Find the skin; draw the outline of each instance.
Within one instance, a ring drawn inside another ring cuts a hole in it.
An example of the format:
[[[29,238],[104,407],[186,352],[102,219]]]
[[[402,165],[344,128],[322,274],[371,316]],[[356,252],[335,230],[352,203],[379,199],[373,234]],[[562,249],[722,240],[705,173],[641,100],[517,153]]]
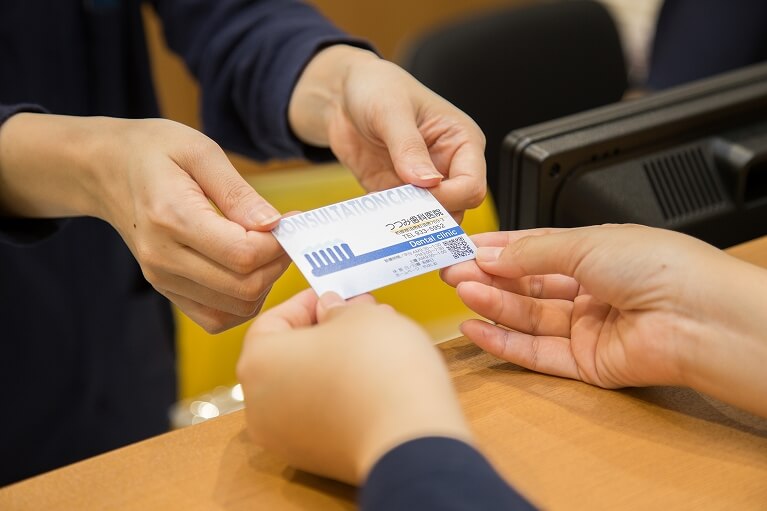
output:
[[[256,316],[274,282],[291,262],[268,231],[276,225],[281,215],[238,174],[216,142],[191,128],[163,119],[136,120],[23,113],[12,116],[0,129],[0,214],[33,218],[92,216],[106,220],[120,233],[152,285],[210,333],[223,331]],[[369,192],[405,183],[429,187],[458,219],[465,209],[477,206],[485,195],[484,137],[474,121],[420,84],[402,69],[364,50],[336,44],[319,52],[302,72],[291,97],[287,117],[296,136],[308,143],[331,148]]]
[[[341,163],[349,167],[366,190],[381,190],[407,183],[428,187],[434,196],[459,220],[466,209],[477,207],[486,195],[486,166],[484,156],[485,139],[480,129],[468,116],[428,89],[399,67],[365,50],[339,45],[323,50],[313,59],[297,84],[289,112],[289,119],[298,137],[312,145],[331,147]],[[318,84],[334,83],[329,87],[317,87]],[[307,116],[315,111],[321,114]]]
[[[298,468],[356,485],[362,484],[376,461],[393,447],[411,439],[427,436],[445,436],[471,442],[471,437],[442,359],[423,329],[388,306],[378,304],[367,294],[345,302],[334,293],[326,293],[319,302],[313,291],[307,290],[259,316],[249,328],[237,369],[238,376],[244,390],[248,430],[253,440]]]
[[[462,324],[462,332],[478,346],[501,358],[536,371],[579,380],[606,388],[658,385],[685,385],[767,418],[767,381],[763,376],[767,361],[767,338],[764,334],[767,271],[735,259],[696,239],[674,232],[633,225],[607,225],[574,229],[546,229],[478,234],[472,238],[478,247],[477,258],[442,270],[442,275],[468,306],[491,321],[470,320]],[[260,316],[249,329],[237,372],[245,393],[248,430],[254,441],[301,469],[355,484],[362,484],[373,465],[387,451],[411,438],[440,435],[471,441],[443,363],[421,329],[389,307],[377,305],[366,295],[345,303],[335,294],[325,294],[319,302],[310,289]]]
[[[767,416],[767,380],[762,376],[767,363],[767,338],[764,333],[765,307],[767,300],[767,271],[729,256],[719,250],[696,239],[669,231],[629,225],[607,225],[566,230],[543,229],[527,231],[487,233],[472,237],[479,249],[476,261],[465,262],[442,271],[443,280],[457,288],[458,295],[468,307],[493,322],[470,320],[462,324],[461,331],[480,347],[500,358],[533,370],[579,380],[605,388],[660,385],[687,386],[759,415]]]

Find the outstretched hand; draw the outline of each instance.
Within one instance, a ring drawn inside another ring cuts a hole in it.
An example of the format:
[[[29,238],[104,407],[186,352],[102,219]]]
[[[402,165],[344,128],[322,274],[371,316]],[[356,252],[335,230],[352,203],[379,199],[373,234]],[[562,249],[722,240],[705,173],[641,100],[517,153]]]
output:
[[[17,114],[7,121],[0,132],[0,177],[4,184],[0,192],[0,208],[13,215],[35,218],[77,216],[95,216],[109,222],[121,235],[136,258],[147,280],[191,318],[209,331],[217,332],[244,322],[258,312],[272,284],[291,262],[269,231],[281,217],[239,174],[218,145],[200,132],[174,122],[160,119],[130,120],[101,117],[76,117],[40,114]]]
[[[686,385],[760,414],[767,412],[754,398],[761,384],[760,365],[767,360],[767,350],[758,318],[764,311],[759,295],[764,293],[765,274],[696,239],[674,232],[629,225],[609,225],[572,229],[540,229],[528,231],[487,233],[472,237],[478,247],[477,259],[442,270],[443,280],[456,287],[460,298],[473,310],[492,321],[470,320],[461,325],[463,333],[486,351],[532,370],[585,381],[605,388],[657,385]]]
[[[400,443],[423,436],[447,436],[469,441],[470,436],[441,357],[421,328],[386,305],[378,305],[370,295],[362,295],[346,302],[334,293],[325,293],[319,301],[313,290],[307,290],[263,313],[254,321],[247,334],[237,370],[245,395],[248,429],[255,442],[276,453],[295,467],[353,484],[361,484],[377,460]]]
[[[354,172],[363,187],[371,192],[407,183],[428,188],[445,207],[459,219],[465,210],[479,206],[486,192],[485,138],[474,121],[454,106],[425,87],[400,67],[379,58],[370,52],[342,45],[335,45],[323,50],[310,62],[296,86],[289,110],[291,125],[298,137],[310,144],[331,148],[340,161]]]
[[[116,179],[105,188],[110,194],[104,202],[104,217],[116,227],[139,262],[148,281],[190,317],[210,332],[218,332],[246,321],[258,313],[271,286],[290,264],[290,260],[269,231],[279,220],[280,214],[242,178],[216,143],[197,131],[166,120],[135,121],[124,129],[125,146],[111,159],[122,172],[115,172]]]

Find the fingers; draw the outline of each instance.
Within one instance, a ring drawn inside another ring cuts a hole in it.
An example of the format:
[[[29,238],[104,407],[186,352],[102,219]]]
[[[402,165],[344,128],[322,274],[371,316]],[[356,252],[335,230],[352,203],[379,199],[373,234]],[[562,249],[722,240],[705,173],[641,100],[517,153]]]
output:
[[[395,170],[397,174],[404,182],[424,187],[432,187],[438,184],[444,177],[436,168],[433,162],[422,133],[419,131],[414,113],[408,104],[399,105],[388,108],[380,124],[380,137],[387,148]]]
[[[207,197],[211,199],[226,217],[248,230],[267,230],[274,227],[280,218],[279,212],[253,189],[242,177],[233,166],[221,148],[211,140],[208,145],[201,144],[199,149],[180,155],[177,162],[198,184]]]
[[[580,379],[578,368],[570,350],[570,342],[567,338],[552,336],[538,336],[507,330],[480,320],[467,320],[460,327],[463,334],[482,349],[495,356],[528,369],[552,375],[574,379]]]
[[[173,163],[169,168],[162,168],[157,172],[165,179],[152,187],[153,193],[136,209],[139,214],[122,229],[123,236],[133,240],[138,261],[155,261],[162,258],[170,241],[187,246],[228,269],[241,274],[250,273],[260,266],[283,255],[284,251],[271,233],[248,230],[239,224],[220,215],[212,206],[198,184],[189,175]]]
[[[519,295],[474,282],[460,283],[457,289],[459,297],[471,309],[486,318],[512,329],[534,335],[569,337],[573,304],[570,300],[541,300]]]
[[[482,271],[475,261],[467,261],[442,269],[440,275],[443,281],[454,288],[463,282],[476,282],[521,295],[529,296],[533,298],[548,299],[573,300],[578,294],[580,287],[575,279],[562,275],[533,275],[514,279],[495,276]]]
[[[152,280],[154,286],[189,298],[202,305],[210,307],[232,314],[245,317],[251,317],[259,310],[267,292],[280,275],[286,270],[290,263],[289,258],[282,258],[264,266],[254,273],[244,276],[232,274],[223,270],[215,274],[220,276],[220,281],[211,280],[209,284],[203,280],[197,281],[174,274],[168,274]]]
[[[256,334],[264,334],[282,332],[315,324],[317,320],[316,312],[318,300],[316,293],[311,289],[306,289],[280,304],[262,313],[254,322],[250,329],[248,336]]]
[[[151,270],[145,270],[145,276],[156,286],[187,294],[181,289],[191,289],[190,282],[210,291],[212,300],[216,299],[219,294],[240,300],[251,301],[255,300],[282,275],[291,263],[290,257],[283,253],[274,260],[256,260],[241,273],[233,271],[186,247],[180,247],[161,260],[153,262]],[[202,303],[208,303],[200,296],[187,295]]]
[[[486,164],[484,154],[484,140],[479,132],[478,136],[471,137],[464,143],[457,148],[439,147],[450,142],[449,137],[437,142],[430,150],[436,161],[438,169],[444,169],[447,174],[447,178],[429,190],[441,204],[450,212],[460,212],[478,207],[484,199],[487,193],[486,174]],[[438,163],[442,152],[450,154],[452,158],[443,166]]]
[[[162,224],[165,229],[174,231],[171,236],[177,242],[187,246],[228,269],[241,274],[252,272],[257,268],[284,255],[284,251],[272,234],[268,232],[247,231],[241,226],[213,212],[201,211],[198,206],[190,202],[181,205],[174,219],[169,218]]]
[[[159,292],[175,305],[191,319],[209,333],[213,334],[217,334],[243,323],[250,318],[224,312],[218,309],[202,305],[186,297],[167,291],[160,290]]]
[[[514,280],[503,278],[499,272],[484,272],[478,261],[472,260],[448,267],[441,271],[441,275],[444,281],[454,287],[461,281],[473,280],[505,289],[512,290],[509,286],[513,285]],[[472,235],[471,239],[478,249],[495,248],[504,248],[518,240],[530,236],[539,236],[556,232],[562,232],[562,229],[543,228],[537,229],[514,231],[493,231]],[[557,282],[565,286],[561,293],[566,293],[572,283],[564,279],[557,278]],[[498,251],[492,250],[482,250],[483,254],[489,254],[494,258]],[[564,296],[556,295],[550,298],[564,298]],[[531,294],[526,292],[522,294]]]
[[[325,292],[320,298],[317,307],[317,319],[320,324],[330,319],[345,306],[349,304],[367,303],[372,304],[377,303],[374,297],[369,294],[364,294],[356,296],[348,300],[344,300],[336,292]]]
[[[478,247],[476,261],[480,269],[490,274],[508,278],[516,278],[529,275],[562,274],[577,278],[576,271],[583,260],[591,250],[598,236],[590,236],[589,227],[558,232],[534,232],[527,236],[512,240],[506,247],[486,245]]]

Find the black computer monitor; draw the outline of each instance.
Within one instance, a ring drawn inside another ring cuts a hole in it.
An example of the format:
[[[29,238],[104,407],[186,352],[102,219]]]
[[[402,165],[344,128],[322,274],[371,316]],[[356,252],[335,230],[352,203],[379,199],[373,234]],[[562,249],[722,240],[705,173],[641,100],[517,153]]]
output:
[[[547,226],[569,227],[605,223],[637,223],[682,231],[720,247],[726,247],[767,233],[767,67],[766,63],[680,86],[676,88],[513,131],[504,140],[497,203],[501,228],[507,230]]]

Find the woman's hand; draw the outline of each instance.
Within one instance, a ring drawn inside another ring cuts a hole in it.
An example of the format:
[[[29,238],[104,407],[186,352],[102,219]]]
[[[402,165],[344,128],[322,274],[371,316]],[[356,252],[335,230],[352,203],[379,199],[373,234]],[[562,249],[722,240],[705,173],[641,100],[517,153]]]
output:
[[[6,122],[0,132],[0,209],[14,216],[37,217],[94,216],[106,220],[119,232],[138,261],[147,280],[191,318],[210,332],[217,332],[244,322],[258,312],[273,282],[284,272],[290,261],[269,231],[280,218],[279,213],[252,189],[233,167],[220,147],[202,133],[175,122],[160,119],[132,120],[98,117],[74,117],[38,114],[18,114]]]
[[[371,52],[343,45],[335,45],[322,50],[309,64],[296,85],[289,108],[290,123],[297,136],[305,142],[317,146],[330,147],[342,163],[351,169],[366,190],[375,191],[409,183],[428,188],[449,211],[460,218],[465,210],[478,206],[486,194],[486,166],[484,158],[485,138],[474,121],[454,106],[425,87],[400,67],[379,58]]]
[[[441,357],[421,328],[386,305],[379,305],[367,294],[345,302],[338,295],[326,293],[319,302],[314,292],[307,290],[258,316],[248,332],[237,370],[245,395],[248,429],[255,442],[278,454],[295,467],[353,484],[361,484],[376,461],[392,448],[408,440],[425,436],[447,436],[469,441],[470,436]]]
[[[462,300],[473,310],[497,324],[472,319],[462,324],[462,332],[480,347],[497,356],[533,370],[584,381],[604,388],[657,385],[686,385],[757,413],[767,416],[767,380],[761,375],[767,363],[767,337],[764,333],[767,317],[767,272],[737,260],[696,239],[678,233],[638,226],[607,225],[566,230],[548,229],[483,234],[472,237],[478,247],[477,259],[442,270],[443,280],[456,287]]]

